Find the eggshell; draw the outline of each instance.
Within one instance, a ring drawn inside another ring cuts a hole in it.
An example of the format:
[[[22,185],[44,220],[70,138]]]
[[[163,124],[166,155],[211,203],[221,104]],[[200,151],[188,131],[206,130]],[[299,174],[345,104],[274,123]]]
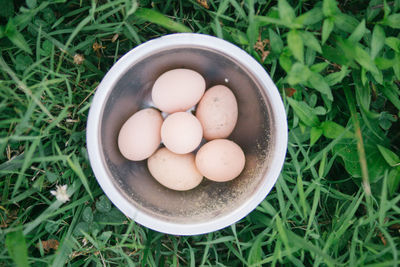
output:
[[[186,154],[177,154],[172,152],[166,148],[160,148],[149,158],[147,162],[149,170],[152,176],[161,184],[171,189],[180,191],[189,190],[195,187],[201,183],[203,177],[197,169],[195,163],[195,158],[194,154],[190,153]]]
[[[152,91],[152,100],[156,107],[162,111],[169,113],[172,113],[180,111],[185,111],[197,104],[203,95],[205,90],[205,80],[200,74],[192,70],[186,69],[174,69],[164,73],[158,77],[153,86]]]
[[[223,182],[231,180],[239,176],[243,169],[245,165],[245,156],[243,151],[237,144],[232,141],[225,139],[216,139],[207,143],[201,147],[197,153],[196,158],[196,165],[201,174],[207,178],[214,181],[219,182]]]
[[[161,136],[160,132],[163,121],[163,119],[159,111],[151,108],[147,108],[137,112],[128,119],[123,125],[119,133],[118,140],[118,146],[120,151],[124,157],[130,160],[137,161],[143,160],[151,156],[156,151],[160,144],[161,140]]]
[[[210,140],[228,137],[232,132],[236,124],[238,116],[238,105],[235,96],[229,88],[223,85],[216,85],[206,91],[199,104],[196,111],[196,116],[202,124],[204,139]]]
[[[190,113],[184,112],[178,112],[172,114],[167,117],[162,125],[161,130],[161,137],[162,141],[167,148],[173,152],[179,154],[185,154],[191,152],[196,149],[199,145],[202,139],[202,127],[200,123],[196,117]]]

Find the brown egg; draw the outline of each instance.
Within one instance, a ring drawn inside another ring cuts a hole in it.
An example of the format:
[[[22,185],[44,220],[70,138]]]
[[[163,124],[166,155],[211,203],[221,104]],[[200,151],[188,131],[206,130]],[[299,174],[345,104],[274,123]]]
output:
[[[210,140],[221,138],[227,138],[231,134],[235,127],[238,116],[238,105],[235,96],[229,88],[223,85],[216,85],[206,91],[206,92],[200,101],[196,111],[196,116],[202,124],[203,130],[203,135],[205,139]]]
[[[181,111],[185,111],[196,105],[204,94],[205,88],[205,80],[200,74],[192,70],[186,69],[174,69],[164,73],[158,77],[153,86],[152,91],[152,100],[157,108],[164,112],[171,113]]]
[[[160,148],[149,158],[147,162],[149,170],[152,176],[160,183],[166,187],[171,189],[180,191],[189,190],[195,187],[201,183],[203,177],[197,169],[195,163],[195,156],[193,153],[183,154],[177,154],[172,152],[166,148]]]
[[[151,156],[156,151],[160,144],[161,138],[160,131],[163,119],[159,111],[151,108],[147,108],[137,112],[128,119],[123,125],[119,133],[118,140],[118,146],[120,151],[124,157],[130,160],[135,161],[143,160]]]
[[[231,180],[239,176],[244,168],[245,164],[245,156],[243,151],[237,144],[232,141],[225,139],[216,139],[207,143],[201,147],[197,153],[196,158],[196,165],[201,174],[207,178],[214,181],[219,182],[223,182]]]
[[[196,117],[190,113],[184,112],[178,112],[172,114],[167,117],[162,125],[161,130],[161,135],[162,141],[167,148],[173,152],[179,154],[185,154],[191,152],[196,149],[199,145],[202,139],[202,128],[200,123]]]

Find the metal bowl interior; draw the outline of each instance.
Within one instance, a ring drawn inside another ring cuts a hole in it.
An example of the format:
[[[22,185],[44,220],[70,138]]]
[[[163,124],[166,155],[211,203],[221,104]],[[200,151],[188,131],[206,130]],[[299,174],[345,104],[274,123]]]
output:
[[[210,227],[204,230],[204,226],[220,219],[225,220],[226,225],[220,224],[214,228],[221,228],[235,222],[223,219],[229,217],[239,209],[249,204],[254,196],[262,194],[266,195],[275,182],[278,174],[268,175],[275,164],[282,164],[283,159],[277,160],[274,156],[276,152],[279,138],[283,139],[284,145],[286,136],[278,136],[277,128],[282,128],[277,120],[283,108],[276,110],[268,91],[277,88],[267,88],[252,71],[234,57],[221,50],[194,44],[190,45],[172,44],[152,51],[132,61],[120,71],[114,71],[114,81],[103,95],[101,104],[97,108],[100,115],[95,127],[98,141],[96,146],[104,173],[94,173],[110,199],[127,215],[134,219],[144,214],[147,219],[138,222],[159,231],[178,234],[194,234],[216,230]],[[168,189],[157,182],[148,171],[146,161],[135,162],[125,159],[118,150],[117,139],[120,128],[127,119],[138,110],[152,106],[151,91],[154,81],[164,72],[176,68],[187,68],[197,71],[205,77],[208,88],[215,85],[223,84],[229,87],[237,98],[239,110],[238,122],[234,131],[229,138],[241,146],[246,155],[246,165],[240,176],[229,182],[219,183],[204,179],[200,185],[192,190],[181,192]],[[124,206],[131,205],[129,209],[120,206],[114,196],[116,191],[124,201]],[[187,225],[204,225],[201,229],[184,230]],[[106,187],[114,187],[112,195]],[[108,179],[108,186],[100,181]],[[175,226],[173,228],[164,227],[162,224]],[[91,161],[92,167],[100,163],[93,164],[93,155]],[[155,222],[146,225],[149,220]]]

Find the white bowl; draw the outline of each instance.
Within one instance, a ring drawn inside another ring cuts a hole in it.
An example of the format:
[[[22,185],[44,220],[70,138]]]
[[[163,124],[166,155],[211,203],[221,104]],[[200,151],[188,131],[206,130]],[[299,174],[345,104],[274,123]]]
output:
[[[193,235],[211,232],[233,224],[251,212],[267,195],[275,184],[284,162],[287,146],[287,122],[285,110],[277,88],[262,66],[243,50],[228,42],[215,37],[199,34],[184,33],[167,35],[147,42],[135,48],[122,57],[108,72],[98,87],[90,109],[87,126],[87,144],[91,166],[100,185],[111,201],[126,215],[142,225],[160,232],[179,235]],[[238,124],[229,138],[241,146],[246,156],[246,166],[241,175],[232,181],[224,183],[212,182],[206,179],[196,188],[185,192],[174,191],[161,186],[150,174],[146,165],[146,161],[136,162],[126,160],[119,152],[117,144],[118,133],[125,120],[140,109],[151,106],[151,88],[157,77],[164,72],[175,68],[188,68],[199,72],[207,80],[207,88],[219,84],[224,84],[232,90],[237,98],[239,110]]]

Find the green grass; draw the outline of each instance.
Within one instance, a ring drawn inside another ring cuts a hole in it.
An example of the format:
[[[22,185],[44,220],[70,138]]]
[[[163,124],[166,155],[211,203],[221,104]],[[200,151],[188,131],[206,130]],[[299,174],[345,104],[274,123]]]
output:
[[[194,1],[156,0],[43,1],[39,0],[1,1],[0,21],[0,248],[0,266],[18,265],[47,266],[261,266],[291,265],[296,266],[400,266],[400,164],[399,154],[400,112],[400,1],[342,1],[339,5],[333,0],[316,1],[208,0],[209,10]],[[166,235],[145,228],[123,216],[106,198],[97,183],[89,165],[85,143],[85,126],[92,96],[105,73],[123,54],[143,42],[170,33],[187,31],[205,33],[223,38],[241,47],[258,60],[270,74],[280,91],[286,107],[290,132],[287,157],[282,173],[274,189],[254,211],[234,225],[210,234],[189,237]],[[68,184],[69,202],[61,203],[49,192],[57,186]],[[84,57],[83,63],[73,62],[76,53]],[[57,240],[57,250],[49,248],[49,240]]]

